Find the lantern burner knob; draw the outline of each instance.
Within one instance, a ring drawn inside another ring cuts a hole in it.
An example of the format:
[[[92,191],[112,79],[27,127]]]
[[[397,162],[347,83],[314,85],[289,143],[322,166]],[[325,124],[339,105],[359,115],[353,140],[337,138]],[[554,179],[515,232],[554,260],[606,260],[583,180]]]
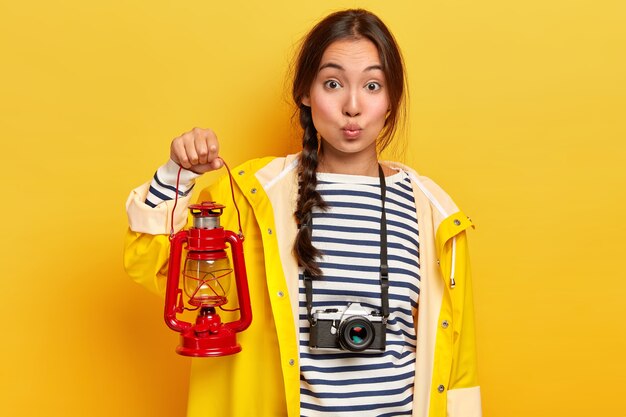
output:
[[[225,206],[212,202],[205,201],[200,204],[196,204],[189,206],[190,212],[194,218],[193,221],[193,227],[200,229],[214,229],[220,227],[220,221],[219,219],[223,212]]]

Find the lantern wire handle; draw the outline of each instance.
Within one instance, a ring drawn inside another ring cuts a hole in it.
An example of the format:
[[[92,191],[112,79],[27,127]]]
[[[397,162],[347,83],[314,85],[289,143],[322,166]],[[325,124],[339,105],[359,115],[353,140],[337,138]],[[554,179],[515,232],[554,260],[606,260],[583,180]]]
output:
[[[171,226],[169,238],[172,240],[174,235],[174,217],[175,211],[177,204],[179,192],[179,187],[180,177],[183,167],[179,165],[179,169],[177,174],[175,192],[175,197],[174,204],[172,209],[171,218]]]
[[[231,171],[226,163],[223,158],[219,158],[222,162],[228,173],[229,177],[232,200],[236,210],[237,214],[238,225],[239,229],[238,234],[241,239],[245,238],[242,231],[241,218],[240,211],[236,202],[234,192],[233,177]],[[179,193],[179,189],[180,177],[183,167],[179,165],[179,169],[177,175],[175,191],[175,195],[174,204],[172,210],[171,218],[170,241],[174,235],[174,219],[175,211],[177,204]]]
[[[240,211],[236,202],[234,192],[233,178],[232,173],[225,161],[221,158],[219,158],[222,162],[228,173],[229,177],[231,193],[232,198],[237,214],[238,224],[239,230],[238,234],[241,239],[243,239],[243,235],[241,221]]]

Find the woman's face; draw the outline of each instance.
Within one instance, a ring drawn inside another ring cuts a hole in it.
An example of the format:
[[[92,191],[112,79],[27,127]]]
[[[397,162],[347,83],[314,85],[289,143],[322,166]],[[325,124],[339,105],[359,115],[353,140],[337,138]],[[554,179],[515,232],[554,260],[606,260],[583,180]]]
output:
[[[390,104],[384,75],[376,46],[366,38],[356,40],[342,40],[334,42],[325,50],[315,79],[312,84],[309,95],[303,99],[303,104],[310,106],[314,125],[322,138],[322,144],[324,158],[335,156],[345,158],[376,155],[376,141],[384,125]]]

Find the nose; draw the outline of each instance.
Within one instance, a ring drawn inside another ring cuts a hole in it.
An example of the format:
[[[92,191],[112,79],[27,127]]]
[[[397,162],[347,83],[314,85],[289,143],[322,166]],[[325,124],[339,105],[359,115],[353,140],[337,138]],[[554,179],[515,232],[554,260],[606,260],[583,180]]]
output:
[[[361,114],[360,102],[357,91],[350,91],[345,99],[343,107],[343,115],[350,117],[355,117]]]

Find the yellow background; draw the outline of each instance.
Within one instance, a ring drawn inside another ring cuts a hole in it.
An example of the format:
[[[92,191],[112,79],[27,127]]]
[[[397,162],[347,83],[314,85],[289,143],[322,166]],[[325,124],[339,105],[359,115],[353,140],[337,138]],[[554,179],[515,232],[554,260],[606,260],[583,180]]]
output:
[[[481,380],[486,417],[559,416],[626,416],[626,275],[624,271],[626,219],[626,8],[622,0],[430,1],[106,1],[3,1],[0,5],[0,119],[2,183],[0,309],[1,318],[0,416],[183,416],[186,400],[188,360],[173,353],[178,337],[162,323],[162,301],[130,281],[122,269],[122,240],[126,222],[124,203],[130,189],[147,180],[167,156],[170,139],[195,126],[214,127],[221,139],[224,158],[233,165],[255,156],[280,155],[298,149],[284,79],[295,43],[318,18],[337,8],[356,6],[371,8],[389,24],[403,48],[409,72],[412,109],[404,160],[445,187],[479,226],[471,233]]]

